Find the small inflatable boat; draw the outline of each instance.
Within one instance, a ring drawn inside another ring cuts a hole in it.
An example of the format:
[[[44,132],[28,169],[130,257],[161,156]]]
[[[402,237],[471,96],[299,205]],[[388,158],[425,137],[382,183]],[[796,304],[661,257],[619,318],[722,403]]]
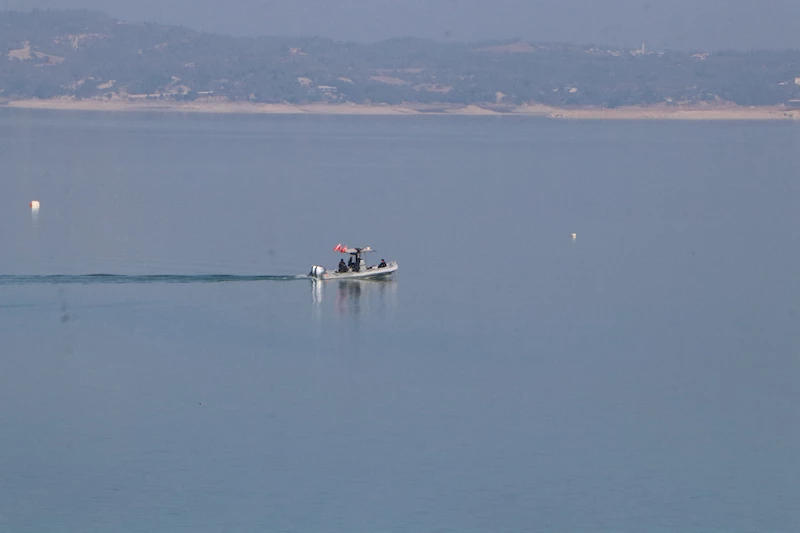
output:
[[[366,260],[361,255],[376,251],[368,247],[363,247],[349,248],[339,243],[333,250],[345,254],[351,255],[348,263],[344,263],[344,260],[340,261],[339,267],[334,270],[326,270],[323,266],[313,265],[309,274],[310,277],[322,280],[379,279],[391,277],[398,269],[398,265],[396,261],[387,262],[383,260],[377,265],[368,266]]]

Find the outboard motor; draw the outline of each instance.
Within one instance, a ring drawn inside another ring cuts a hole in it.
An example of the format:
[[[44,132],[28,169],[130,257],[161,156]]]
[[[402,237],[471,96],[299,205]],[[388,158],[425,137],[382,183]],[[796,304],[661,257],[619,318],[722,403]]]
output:
[[[311,270],[309,274],[309,276],[319,278],[323,277],[323,275],[325,272],[325,268],[321,266],[316,265],[312,265]]]

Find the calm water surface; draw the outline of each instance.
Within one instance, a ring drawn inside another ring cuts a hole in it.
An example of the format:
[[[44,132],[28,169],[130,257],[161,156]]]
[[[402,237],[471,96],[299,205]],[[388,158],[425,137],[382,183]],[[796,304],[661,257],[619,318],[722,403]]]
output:
[[[800,127],[781,123],[554,122],[509,117],[253,117],[66,113],[1,110],[0,132],[0,530],[4,532],[513,532],[794,532],[800,528],[800,426],[796,407],[800,404]],[[395,282],[313,284],[303,277],[313,263],[336,264],[335,243],[370,245],[402,267]],[[37,215],[27,205],[35,198],[42,203]]]

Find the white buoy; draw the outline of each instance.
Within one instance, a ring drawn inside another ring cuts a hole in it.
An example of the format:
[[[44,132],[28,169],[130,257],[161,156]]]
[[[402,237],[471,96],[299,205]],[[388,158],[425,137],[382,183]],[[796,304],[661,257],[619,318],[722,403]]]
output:
[[[575,233],[571,233],[571,236],[572,240],[576,240],[577,236],[577,234]]]
[[[38,223],[40,208],[40,203],[37,199],[30,202],[31,214],[32,222],[34,227],[38,227]]]

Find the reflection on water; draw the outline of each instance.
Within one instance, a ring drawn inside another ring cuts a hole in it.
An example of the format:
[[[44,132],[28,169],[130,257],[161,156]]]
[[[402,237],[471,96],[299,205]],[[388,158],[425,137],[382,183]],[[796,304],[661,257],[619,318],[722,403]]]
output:
[[[362,305],[361,299],[363,295],[362,291],[361,282],[355,281],[343,281],[338,284],[337,291],[336,307],[338,314],[344,314],[350,311],[354,314],[360,313]]]
[[[311,283],[312,299],[313,303],[317,305],[321,304],[323,300],[323,282],[312,278]]]
[[[38,204],[38,202],[35,204],[32,203],[31,208],[31,214],[32,224],[34,228],[34,229],[38,228],[39,216],[39,212],[40,208]]]
[[[321,306],[323,299],[323,286],[324,282],[316,279],[311,279],[311,290],[313,306],[312,307],[312,311],[313,317],[316,323],[318,321],[321,315]]]
[[[334,297],[334,310],[337,315],[357,315],[361,313],[382,313],[388,310],[396,309],[397,280],[392,279],[387,280],[329,281],[312,281],[311,285],[312,301],[314,305],[314,316],[319,317],[323,302],[326,298],[325,293],[330,297]]]
[[[366,313],[381,313],[387,310],[396,308],[396,300],[397,282],[393,280],[362,280],[358,281],[340,281],[337,288],[336,307],[337,314],[360,314],[362,311]]]

